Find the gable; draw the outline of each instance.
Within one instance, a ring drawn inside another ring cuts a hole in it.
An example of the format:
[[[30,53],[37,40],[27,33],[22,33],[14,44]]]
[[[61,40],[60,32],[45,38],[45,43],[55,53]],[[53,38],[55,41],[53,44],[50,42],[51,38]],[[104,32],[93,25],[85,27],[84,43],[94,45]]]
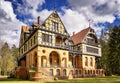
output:
[[[89,28],[87,28],[77,33],[72,36],[72,39],[75,45],[76,44],[82,43],[89,30]]]
[[[44,21],[43,26],[45,26],[46,29],[54,32],[66,35],[68,35],[68,33],[66,29],[59,16],[57,12],[56,11],[52,11],[54,12]]]

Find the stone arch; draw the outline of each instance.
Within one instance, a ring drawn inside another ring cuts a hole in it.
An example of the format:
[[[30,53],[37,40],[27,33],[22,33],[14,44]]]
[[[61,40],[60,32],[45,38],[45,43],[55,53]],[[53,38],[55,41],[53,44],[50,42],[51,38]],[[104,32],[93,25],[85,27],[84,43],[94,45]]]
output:
[[[60,76],[60,69],[57,69],[56,72],[56,76]]]
[[[80,56],[78,55],[76,56],[75,57],[75,67],[82,67],[82,61]]]
[[[49,56],[50,66],[60,66],[60,58],[59,54],[55,51],[52,51]]]
[[[63,76],[66,76],[66,69],[64,69],[63,72]]]

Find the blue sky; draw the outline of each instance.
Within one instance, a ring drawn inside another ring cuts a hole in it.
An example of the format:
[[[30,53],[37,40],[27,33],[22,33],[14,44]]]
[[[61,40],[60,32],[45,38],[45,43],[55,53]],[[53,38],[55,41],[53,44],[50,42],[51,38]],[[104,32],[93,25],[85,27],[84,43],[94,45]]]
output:
[[[55,1],[56,5],[56,9],[59,14],[59,15],[70,35],[73,33],[71,32],[76,32],[76,33],[81,30],[88,27],[89,25],[89,21],[87,20],[91,20],[90,22],[90,26],[95,29],[97,36],[99,37],[101,33],[101,29],[105,29],[103,30],[106,31],[108,26],[115,25],[120,25],[120,0],[5,0],[0,0],[0,40],[6,41],[10,44],[8,45],[17,44],[15,45],[19,46],[19,41],[21,26],[24,25],[30,26],[33,22],[35,23],[38,16],[40,16],[41,20],[41,23],[43,23],[46,18],[53,12],[54,8],[54,1]]]

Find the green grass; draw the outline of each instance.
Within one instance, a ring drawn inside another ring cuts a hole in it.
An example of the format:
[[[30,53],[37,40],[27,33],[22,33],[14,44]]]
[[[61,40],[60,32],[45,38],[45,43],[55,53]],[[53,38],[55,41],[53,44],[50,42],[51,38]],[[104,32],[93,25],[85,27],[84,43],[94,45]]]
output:
[[[1,83],[120,83],[120,76],[105,76],[107,77],[93,78],[77,78],[70,80],[61,80],[53,81],[55,80],[51,81],[45,81],[47,82],[39,81],[30,81],[26,80],[14,79],[11,78],[7,79],[2,79],[0,82]]]

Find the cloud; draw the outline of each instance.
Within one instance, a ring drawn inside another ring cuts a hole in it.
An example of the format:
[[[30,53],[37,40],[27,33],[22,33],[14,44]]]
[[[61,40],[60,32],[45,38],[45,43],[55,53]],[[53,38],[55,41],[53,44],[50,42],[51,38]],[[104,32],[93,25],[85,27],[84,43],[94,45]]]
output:
[[[72,32],[75,32],[73,31],[77,32],[87,27],[89,24],[90,23],[86,22],[87,20],[84,16],[83,14],[80,14],[76,11],[69,9],[67,9],[63,8],[64,14],[65,15],[60,14],[61,20],[62,18],[63,23],[67,29],[70,34],[72,35]]]
[[[21,22],[17,19],[16,20],[16,15],[14,14],[13,9],[11,4],[12,3],[7,1],[1,0],[0,3],[0,39],[3,41],[8,42],[11,47],[14,43],[15,44],[18,46],[19,44],[18,40],[19,42],[19,36],[20,38],[19,34],[20,36],[21,25],[25,24]]]
[[[106,0],[74,0],[76,1],[72,0],[67,0],[72,9],[71,10],[72,12],[76,12],[77,14],[78,15],[74,14],[72,15],[76,15],[72,18],[72,17],[67,17],[66,19],[70,20],[71,18],[74,19],[73,23],[75,24],[73,24],[74,26],[71,25],[71,22],[68,22],[66,25],[67,27],[68,25],[72,32],[72,28],[75,26],[76,29],[76,25],[77,25],[77,29],[74,30],[76,30],[77,33],[79,27],[80,31],[81,29],[85,28],[85,27],[87,24],[89,19],[93,20],[93,23],[92,21],[91,25],[97,32],[98,37],[100,34],[100,30],[105,27],[101,26],[95,26],[99,23],[103,23],[107,22],[109,23],[113,23],[116,18],[115,15],[120,16],[120,1],[118,0],[110,0],[112,1]],[[66,17],[68,15],[69,16],[70,13],[66,13],[67,10],[68,12],[68,10],[64,8],[65,14]],[[77,19],[79,19],[78,21],[80,21],[75,23],[74,22],[77,21]],[[83,17],[84,19],[84,20],[82,19]],[[79,25],[81,24],[82,26]],[[82,20],[84,21],[81,21]],[[72,26],[69,26],[70,25]]]

